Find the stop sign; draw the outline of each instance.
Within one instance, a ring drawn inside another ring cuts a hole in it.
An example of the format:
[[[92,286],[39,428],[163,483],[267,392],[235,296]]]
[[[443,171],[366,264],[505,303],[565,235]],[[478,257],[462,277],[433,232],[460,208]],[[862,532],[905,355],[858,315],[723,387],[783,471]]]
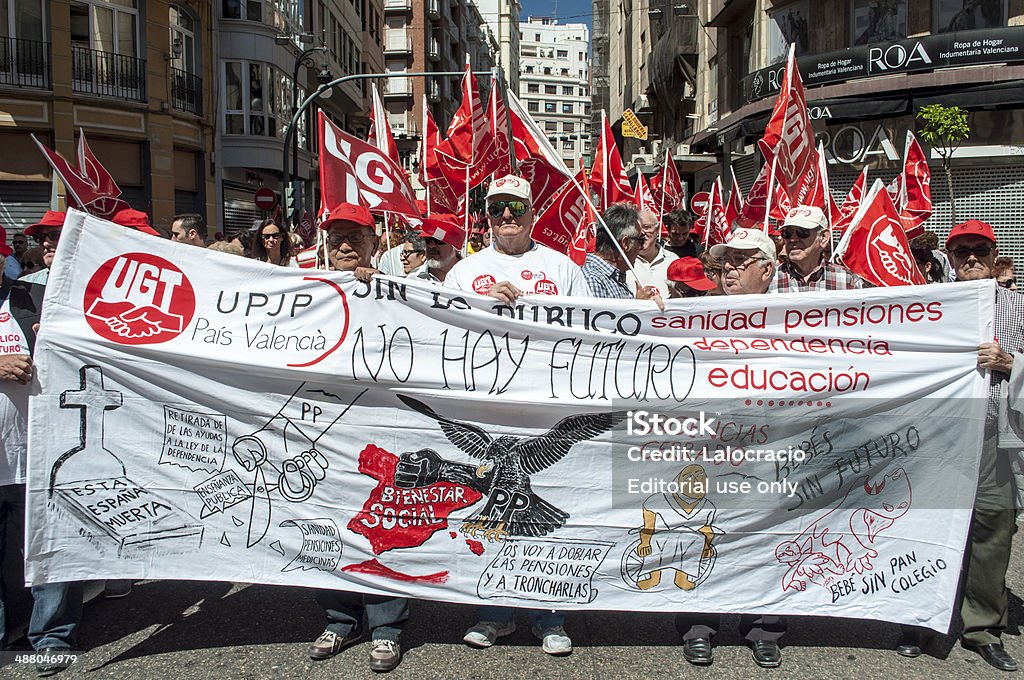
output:
[[[708,192],[702,192],[704,191],[695,193],[691,199],[691,211],[696,214],[699,215],[703,214],[710,196]]]
[[[262,187],[256,191],[254,197],[257,208],[264,211],[272,211],[277,205],[277,196],[275,192],[268,187]]]

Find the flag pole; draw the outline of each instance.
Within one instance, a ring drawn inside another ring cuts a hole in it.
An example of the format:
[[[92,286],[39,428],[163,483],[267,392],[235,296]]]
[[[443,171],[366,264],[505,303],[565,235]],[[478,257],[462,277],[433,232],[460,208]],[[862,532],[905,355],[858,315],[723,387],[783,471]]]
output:
[[[468,244],[470,236],[469,221],[469,202],[470,164],[466,164],[465,175],[465,188],[464,217],[464,223],[465,237],[462,252],[462,258],[468,257]]]
[[[429,218],[431,209],[430,192],[430,185],[427,162],[427,123],[428,107],[426,94],[424,94],[422,101],[422,112],[421,116],[422,120],[421,133],[421,167],[423,182],[425,189],[427,212]]]
[[[606,111],[602,108],[602,117],[601,140],[602,152],[604,155],[603,164],[604,180],[602,183],[602,204],[607,210],[608,206],[608,197],[607,186],[610,176],[609,172],[610,154],[608,150],[608,144],[609,140],[605,137],[607,126]]]
[[[773,155],[767,190],[765,213],[763,224],[763,229],[764,233],[769,233],[769,222],[771,210],[774,198],[776,169],[778,154]]]
[[[665,165],[663,165],[661,188],[661,201],[659,211],[659,219],[663,228],[663,222],[665,202],[665,189],[667,181],[667,163],[670,162],[670,150],[666,147],[666,156]]]

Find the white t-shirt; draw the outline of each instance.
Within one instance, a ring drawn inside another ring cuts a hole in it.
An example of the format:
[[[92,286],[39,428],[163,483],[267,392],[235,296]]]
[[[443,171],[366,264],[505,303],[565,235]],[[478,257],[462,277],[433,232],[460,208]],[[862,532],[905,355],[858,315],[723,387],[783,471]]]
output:
[[[590,292],[580,268],[566,256],[550,248],[534,243],[528,252],[515,256],[499,253],[493,245],[456,263],[445,278],[444,286],[486,295],[493,285],[502,281],[508,281],[525,294],[539,294],[578,297],[591,297]]]
[[[21,384],[12,380],[0,380],[0,486],[25,483],[27,460],[27,429],[30,386]],[[28,344],[19,324],[10,311],[8,298],[0,302],[0,354],[29,354]]]
[[[669,298],[668,280],[667,275],[669,266],[677,257],[674,253],[667,251],[664,247],[660,247],[652,261],[648,262],[641,257],[637,257],[633,267],[640,279],[640,283],[644,286],[653,286],[658,289],[663,298]],[[627,284],[635,294],[638,286],[637,280],[632,271],[626,272]]]

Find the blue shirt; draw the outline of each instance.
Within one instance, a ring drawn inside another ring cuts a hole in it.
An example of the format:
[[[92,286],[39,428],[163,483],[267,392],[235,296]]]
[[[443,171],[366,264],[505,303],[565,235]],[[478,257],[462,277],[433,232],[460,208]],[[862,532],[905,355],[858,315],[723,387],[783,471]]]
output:
[[[581,269],[593,297],[620,299],[633,299],[634,295],[626,283],[625,273],[593,253],[588,253]]]

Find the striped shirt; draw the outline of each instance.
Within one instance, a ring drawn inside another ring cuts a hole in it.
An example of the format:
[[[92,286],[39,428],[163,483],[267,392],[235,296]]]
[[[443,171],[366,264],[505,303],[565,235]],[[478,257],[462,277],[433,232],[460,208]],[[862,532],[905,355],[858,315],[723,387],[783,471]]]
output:
[[[1004,353],[1017,354],[1024,352],[1024,294],[997,286],[994,316],[995,338]],[[1009,379],[1009,374],[997,371],[990,371],[991,376],[987,415],[987,422],[996,422],[1002,385]]]
[[[634,296],[626,282],[625,273],[593,253],[588,253],[581,269],[593,297],[602,298],[625,299],[633,299]]]

